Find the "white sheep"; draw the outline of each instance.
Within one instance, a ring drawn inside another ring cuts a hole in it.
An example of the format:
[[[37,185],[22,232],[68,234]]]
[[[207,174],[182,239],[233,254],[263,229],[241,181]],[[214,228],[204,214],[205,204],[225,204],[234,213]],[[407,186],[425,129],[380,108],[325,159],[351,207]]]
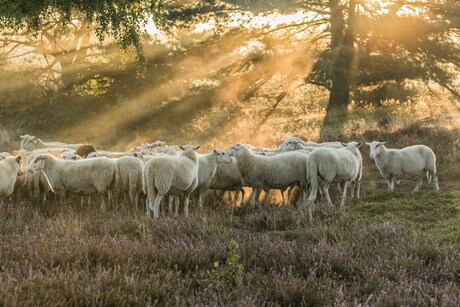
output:
[[[359,178],[362,170],[359,149],[362,143],[350,142],[346,147],[338,149],[321,147],[313,151],[309,156],[307,170],[307,179],[310,183],[310,194],[308,199],[309,209],[309,214],[311,219],[311,205],[316,200],[319,183],[319,179],[323,181],[323,186],[322,190],[329,205],[332,205],[328,190],[331,183],[334,182],[344,182],[343,193],[341,204],[342,207],[346,200],[346,194],[347,188],[351,183]]]
[[[279,147],[281,151],[287,151],[289,147],[290,144],[295,144],[299,147],[301,147],[300,146],[296,144],[301,144],[303,148],[296,148],[299,149],[305,149],[309,150],[312,148],[322,147],[335,148],[343,148],[343,146],[341,142],[324,142],[320,143],[308,141],[305,141],[299,138],[295,137],[289,137],[284,141],[282,143]]]
[[[388,149],[384,146],[385,142],[374,141],[365,143],[370,147],[370,158],[373,159],[382,176],[387,179],[388,189],[394,191],[394,183],[404,174],[417,179],[416,185],[413,191],[413,193],[417,192],[423,183],[423,175],[426,174],[429,184],[433,179],[433,184],[436,191],[440,190],[436,173],[436,158],[434,153],[428,146],[422,145],[415,145],[403,148],[404,149]]]
[[[142,191],[142,180],[143,164],[141,160],[135,157],[131,156],[125,156],[114,160],[117,166],[117,171],[118,173],[114,196],[116,200],[120,200],[120,196],[124,198],[126,202],[129,202],[137,207],[139,203],[139,198]]]
[[[229,149],[229,153],[235,153],[237,167],[242,179],[243,184],[253,187],[254,191],[251,197],[251,204],[255,205],[255,199],[260,189],[284,189],[297,184],[301,189],[303,200],[305,200],[307,191],[306,170],[306,163],[309,157],[303,153],[294,152],[290,152],[272,156],[267,156],[255,155],[245,146],[240,144],[236,144]]]
[[[83,158],[77,154],[75,150],[68,150],[63,152],[62,152],[60,156],[63,160],[80,160]]]
[[[41,170],[45,175],[53,192],[60,195],[60,204],[64,206],[65,197],[66,193],[71,193],[82,196],[91,195],[96,193],[100,193],[104,195],[103,204],[110,203],[110,193],[116,181],[117,175],[117,169],[115,161],[105,158],[97,158],[86,160],[60,160],[48,154],[39,154],[29,163],[29,172],[35,173]]]
[[[28,161],[28,157],[26,151],[22,150],[18,150],[20,151],[13,151],[14,154],[21,157],[21,170],[23,175],[18,177],[16,180],[14,187],[15,195],[19,197],[22,191],[26,190],[28,178],[27,173]]]
[[[18,177],[22,175],[21,160],[22,160],[21,156],[12,156],[4,159],[0,161],[0,206],[2,206],[4,201],[8,197],[13,193],[15,184]]]
[[[243,188],[242,179],[237,167],[235,158],[231,157],[232,161],[230,164],[224,163],[218,163],[215,174],[212,178],[210,188],[215,190],[230,191],[235,191],[234,204],[236,207],[240,192],[242,196],[241,206],[244,202],[245,191]]]
[[[0,160],[2,160],[6,158],[11,156],[11,154],[7,152],[0,152]]]
[[[39,138],[35,136],[26,135],[23,139],[22,137],[21,145],[21,149],[24,149],[28,151],[33,151],[34,149],[47,148],[61,148],[72,149],[76,150],[76,149],[85,144],[69,144],[61,142],[45,142]]]
[[[143,183],[144,193],[147,194],[147,215],[152,210],[154,214],[154,218],[158,218],[159,214],[159,206],[163,197],[167,194],[183,196],[184,204],[184,214],[188,218],[188,208],[190,195],[195,189],[198,183],[198,158],[195,150],[199,148],[191,145],[180,146],[183,151],[180,156],[172,156],[156,157],[149,160],[145,165],[144,170]]]
[[[225,152],[220,149],[214,149],[214,150],[205,155],[198,155],[198,183],[193,194],[195,195],[197,204],[200,209],[203,207],[203,197],[204,193],[208,190],[211,185],[212,179],[215,175],[218,164],[223,163],[227,164],[231,164],[232,160],[230,156]]]

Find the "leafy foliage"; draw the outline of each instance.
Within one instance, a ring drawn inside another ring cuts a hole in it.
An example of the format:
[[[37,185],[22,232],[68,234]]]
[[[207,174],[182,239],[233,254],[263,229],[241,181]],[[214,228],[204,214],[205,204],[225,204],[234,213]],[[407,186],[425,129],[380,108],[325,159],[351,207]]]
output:
[[[0,3],[0,28],[12,30],[18,30],[25,27],[33,34],[38,35],[43,27],[46,27],[48,21],[58,15],[63,27],[72,22],[76,15],[83,15],[86,20],[94,25],[94,29],[100,41],[103,41],[106,35],[114,37],[120,47],[124,50],[134,46],[139,62],[143,62],[145,59],[141,40],[142,26],[146,23],[149,16],[153,16],[154,20],[160,19],[161,1],[151,0],[140,0],[136,1],[118,0],[98,0],[94,1],[90,0],[76,1],[65,0],[59,1],[46,0],[36,1],[10,1],[2,0]]]

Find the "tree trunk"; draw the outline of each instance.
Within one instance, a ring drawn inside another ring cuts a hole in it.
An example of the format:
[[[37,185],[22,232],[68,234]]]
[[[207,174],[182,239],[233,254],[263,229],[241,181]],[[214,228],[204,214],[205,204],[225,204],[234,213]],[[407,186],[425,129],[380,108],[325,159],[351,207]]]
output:
[[[347,111],[350,100],[350,72],[353,56],[353,42],[354,36],[352,24],[356,5],[355,1],[350,1],[348,18],[347,20],[348,26],[346,26],[344,16],[344,9],[339,0],[329,0],[330,15],[332,63],[331,68],[332,84],[325,118],[321,132],[321,140],[332,136],[336,137],[343,134],[343,124],[345,123]]]

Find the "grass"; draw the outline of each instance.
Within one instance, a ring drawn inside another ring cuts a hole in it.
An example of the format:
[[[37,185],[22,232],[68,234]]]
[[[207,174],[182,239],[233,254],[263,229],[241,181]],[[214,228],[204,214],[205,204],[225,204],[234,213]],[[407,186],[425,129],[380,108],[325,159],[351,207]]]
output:
[[[364,200],[356,201],[343,210],[321,206],[314,210],[314,221],[309,223],[303,210],[269,205],[258,209],[240,208],[233,210],[223,207],[201,213],[194,212],[189,219],[164,217],[156,221],[149,220],[143,212],[127,208],[104,212],[98,206],[82,208],[73,203],[60,211],[54,201],[37,207],[26,201],[10,203],[0,211],[0,305],[165,305],[227,304],[248,305],[308,305],[312,306],[342,304],[399,305],[459,305],[460,288],[459,199],[448,192],[434,193],[426,191],[414,197],[405,193],[371,192]]]

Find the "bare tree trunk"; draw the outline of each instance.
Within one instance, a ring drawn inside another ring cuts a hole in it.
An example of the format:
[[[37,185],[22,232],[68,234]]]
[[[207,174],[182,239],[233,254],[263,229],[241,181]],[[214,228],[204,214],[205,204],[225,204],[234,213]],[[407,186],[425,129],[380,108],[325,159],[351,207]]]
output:
[[[339,0],[329,0],[330,13],[331,35],[332,67],[331,69],[332,83],[326,115],[321,132],[321,140],[332,136],[340,136],[343,132],[343,125],[346,121],[347,116],[347,111],[350,100],[350,72],[353,56],[353,42],[354,36],[352,24],[355,12],[356,3],[352,0],[349,4],[349,11],[347,21],[348,25],[346,26],[344,15],[344,9]]]

